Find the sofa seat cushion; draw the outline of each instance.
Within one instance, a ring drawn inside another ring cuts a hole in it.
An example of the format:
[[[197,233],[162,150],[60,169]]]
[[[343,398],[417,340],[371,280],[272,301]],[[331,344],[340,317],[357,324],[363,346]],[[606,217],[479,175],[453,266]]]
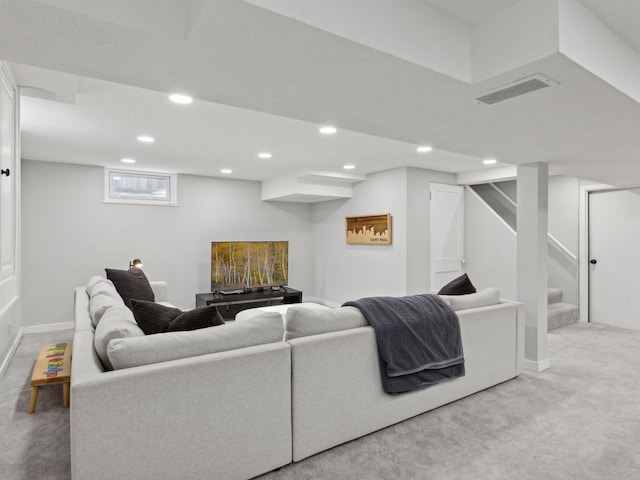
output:
[[[96,327],[94,338],[94,346],[96,351],[106,370],[112,370],[113,368],[107,353],[108,345],[113,339],[117,339],[133,337],[144,337],[144,333],[136,323],[132,313],[129,309],[123,306],[108,308],[104,313],[100,321]]]
[[[285,341],[301,337],[367,326],[368,322],[358,308],[353,307],[325,308],[311,308],[300,306],[292,306],[286,311],[284,339]]]
[[[127,368],[237,349],[257,345],[273,343],[282,341],[284,330],[280,313],[274,312],[268,312],[242,322],[232,322],[224,325],[189,331],[169,332],[153,335],[115,339],[110,342],[107,351],[109,359],[115,369]]]
[[[464,295],[440,295],[452,308],[455,311],[500,304],[500,293],[498,289],[492,287],[488,287],[478,292]]]

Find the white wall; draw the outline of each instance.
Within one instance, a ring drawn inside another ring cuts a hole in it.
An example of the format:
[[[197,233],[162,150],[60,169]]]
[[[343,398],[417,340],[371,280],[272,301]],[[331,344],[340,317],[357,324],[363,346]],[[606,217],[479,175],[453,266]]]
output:
[[[455,184],[455,175],[415,168],[400,168],[369,175],[364,182],[354,185],[353,199],[307,204],[260,201],[260,183],[184,175],[178,175],[178,207],[163,207],[103,204],[103,169],[95,167],[24,160],[23,185],[24,326],[73,321],[73,287],[85,284],[90,276],[103,273],[105,267],[126,269],[131,258],[141,257],[150,280],[168,279],[171,301],[185,308],[193,307],[195,293],[209,291],[210,242],[214,240],[289,240],[290,286],[303,290],[305,295],[334,305],[365,296],[414,294],[430,291],[430,219],[429,190],[431,182]],[[514,298],[515,280],[500,273],[508,264],[505,250],[494,246],[493,237],[482,215],[466,205],[467,270],[479,288],[492,285],[500,287],[505,298]],[[392,244],[387,246],[346,245],[345,216],[387,213],[392,214]],[[493,274],[505,278],[497,283],[490,279]],[[490,264],[476,263],[478,258]]]
[[[562,176],[551,176],[549,180],[549,232],[556,238],[577,257],[579,253],[579,196],[580,182],[577,178]],[[548,262],[549,286],[560,288],[563,292],[562,301],[578,305],[578,276],[577,263],[573,262],[550,246]]]
[[[474,193],[465,189],[465,256],[466,260],[465,269],[471,280],[478,290],[490,287],[494,287],[500,290],[502,299],[516,300],[516,236],[497,218],[495,214],[480,201]]]
[[[313,206],[312,220],[314,260],[313,264],[314,288],[317,297],[331,304],[340,304],[345,301],[367,296],[387,296],[422,293],[430,291],[429,182],[455,183],[455,175],[414,168],[399,168],[369,175],[366,181],[355,185],[352,199],[318,203]],[[392,213],[392,244],[387,246],[347,245],[345,237],[345,217],[350,216],[383,213]]]
[[[331,201],[314,204],[312,210],[313,272],[315,295],[324,301],[336,304],[366,296],[391,295],[403,295],[406,290],[406,239],[403,233],[406,229],[406,168],[400,168],[369,175],[365,182],[354,185],[352,199]],[[390,213],[392,217],[392,245],[346,245],[345,216],[351,216]]]
[[[549,232],[568,248],[573,254],[577,255],[579,247],[579,204],[580,182],[577,178],[562,176],[553,176],[549,178]]]
[[[178,207],[103,204],[103,169],[98,167],[31,161],[23,161],[23,288],[24,296],[23,317],[25,326],[73,321],[73,288],[85,284],[91,275],[104,275],[104,267],[127,269],[129,260],[138,257],[144,261],[144,271],[151,280],[168,280],[170,301],[182,307],[189,308],[195,305],[195,294],[210,291],[210,242],[216,240],[289,240],[289,286],[302,290],[306,296],[313,295],[311,273],[312,265],[311,206],[302,204],[267,203],[260,200],[260,183],[186,175],[178,175]]]

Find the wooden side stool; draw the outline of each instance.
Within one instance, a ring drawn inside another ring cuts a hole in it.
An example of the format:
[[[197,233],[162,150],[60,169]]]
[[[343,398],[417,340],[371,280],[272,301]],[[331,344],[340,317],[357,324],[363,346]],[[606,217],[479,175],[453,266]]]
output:
[[[63,407],[69,407],[71,367],[72,342],[67,343],[47,344],[43,346],[37,359],[34,367],[31,379],[31,384],[32,390],[28,409],[28,413],[34,413],[35,411],[38,394],[40,386],[63,383]]]

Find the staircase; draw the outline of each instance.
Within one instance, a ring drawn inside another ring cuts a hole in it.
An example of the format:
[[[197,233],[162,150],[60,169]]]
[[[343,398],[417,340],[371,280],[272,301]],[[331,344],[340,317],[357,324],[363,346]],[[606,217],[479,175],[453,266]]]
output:
[[[562,301],[563,291],[567,292],[567,296],[573,300],[577,293],[577,280],[578,276],[577,257],[553,236],[548,232],[547,237],[549,246],[547,263],[549,284],[561,287],[561,288],[548,288],[548,331],[556,329],[576,322],[579,316],[579,311],[576,305]],[[515,200],[515,194],[517,186],[513,180],[508,182],[490,183],[467,186],[467,189],[474,193],[484,204],[491,211],[501,220],[504,227],[511,231],[515,240],[517,233],[517,206]]]
[[[578,309],[576,305],[562,302],[562,290],[557,288],[548,288],[548,331],[568,325],[576,322],[578,317]]]

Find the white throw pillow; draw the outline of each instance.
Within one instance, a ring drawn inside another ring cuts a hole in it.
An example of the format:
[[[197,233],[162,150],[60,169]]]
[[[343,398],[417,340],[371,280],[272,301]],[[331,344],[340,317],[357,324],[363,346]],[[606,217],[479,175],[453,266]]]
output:
[[[283,322],[289,308],[296,307],[300,307],[318,309],[331,309],[331,307],[312,302],[301,302],[303,303],[286,304],[252,308],[241,311],[235,316],[235,321],[244,321],[250,318],[252,318],[266,312],[276,312],[282,315]]]
[[[493,305],[500,303],[500,293],[498,289],[491,287],[489,287],[476,293],[463,295],[440,295],[451,306],[454,311]]]
[[[369,325],[367,321],[358,308],[350,306],[346,307],[319,309],[293,306],[287,310],[285,317],[285,324],[284,341],[301,337],[355,328]]]

